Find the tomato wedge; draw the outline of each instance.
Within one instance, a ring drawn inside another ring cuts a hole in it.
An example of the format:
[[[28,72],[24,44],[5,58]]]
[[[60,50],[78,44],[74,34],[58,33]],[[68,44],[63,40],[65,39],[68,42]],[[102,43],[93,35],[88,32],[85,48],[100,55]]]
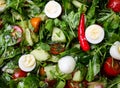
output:
[[[59,54],[64,51],[65,51],[65,46],[63,44],[57,43],[53,43],[55,44],[51,44],[50,47],[50,53],[55,55]]]
[[[22,77],[26,77],[27,76],[27,72],[22,71],[20,68],[18,68],[14,70],[14,74],[12,76],[13,79],[21,78]]]

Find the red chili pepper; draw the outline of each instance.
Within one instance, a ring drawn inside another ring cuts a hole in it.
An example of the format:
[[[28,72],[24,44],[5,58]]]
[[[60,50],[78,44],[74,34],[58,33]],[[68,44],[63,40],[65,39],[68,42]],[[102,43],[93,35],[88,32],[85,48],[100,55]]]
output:
[[[78,39],[81,47],[83,51],[87,51],[90,50],[90,46],[87,40],[86,41],[85,32],[85,19],[84,14],[81,14],[81,16],[78,28]]]

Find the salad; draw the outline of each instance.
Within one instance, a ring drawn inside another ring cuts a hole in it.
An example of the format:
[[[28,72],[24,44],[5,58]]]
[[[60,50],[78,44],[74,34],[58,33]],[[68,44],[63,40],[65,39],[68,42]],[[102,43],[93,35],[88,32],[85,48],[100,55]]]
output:
[[[43,0],[0,0],[0,88],[120,88],[120,28],[120,0]]]

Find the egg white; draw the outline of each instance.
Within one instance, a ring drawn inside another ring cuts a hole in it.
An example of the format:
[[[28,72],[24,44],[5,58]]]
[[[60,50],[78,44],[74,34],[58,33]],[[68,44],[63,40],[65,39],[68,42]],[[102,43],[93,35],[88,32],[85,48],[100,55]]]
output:
[[[20,69],[26,72],[32,71],[36,66],[36,60],[35,63],[34,62],[32,66],[27,66],[29,67],[24,66],[24,63],[28,64],[25,62],[25,57],[26,55],[22,55],[19,60],[18,62]],[[27,56],[28,58],[29,56],[32,57],[33,60],[35,60],[34,56],[30,54],[27,54]]]
[[[72,72],[73,72],[73,71],[75,67],[76,63],[73,57],[69,56],[64,56],[66,57],[62,57],[58,62],[58,66],[61,72],[68,74]]]
[[[120,42],[118,41],[116,41],[111,47],[109,53],[110,51],[110,55],[115,59],[120,60]]]
[[[46,15],[50,18],[58,18],[56,17],[60,16],[61,12],[62,12],[62,8],[60,4],[58,2],[51,0],[53,1],[49,1],[45,6],[45,7],[44,11]]]
[[[100,26],[96,24],[94,24],[89,26],[88,26],[85,31],[85,35],[88,42],[92,44],[97,44],[101,42],[104,38],[105,34],[104,29]]]

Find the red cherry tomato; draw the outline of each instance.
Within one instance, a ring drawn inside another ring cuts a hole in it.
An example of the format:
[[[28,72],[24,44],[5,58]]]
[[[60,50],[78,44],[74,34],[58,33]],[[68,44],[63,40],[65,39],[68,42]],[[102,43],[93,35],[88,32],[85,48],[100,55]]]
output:
[[[103,73],[108,77],[114,77],[120,74],[120,62],[119,61],[112,58],[113,57],[108,57],[105,62],[103,66]]]
[[[23,31],[21,27],[19,26],[13,26],[13,30],[12,35],[17,41],[17,43],[21,42],[22,38]]]
[[[108,2],[107,7],[111,9],[115,12],[120,12],[120,0],[108,0]]]
[[[21,78],[22,77],[26,77],[27,76],[27,72],[22,71],[22,70],[18,68],[14,70],[14,74],[12,76],[13,79]]]

